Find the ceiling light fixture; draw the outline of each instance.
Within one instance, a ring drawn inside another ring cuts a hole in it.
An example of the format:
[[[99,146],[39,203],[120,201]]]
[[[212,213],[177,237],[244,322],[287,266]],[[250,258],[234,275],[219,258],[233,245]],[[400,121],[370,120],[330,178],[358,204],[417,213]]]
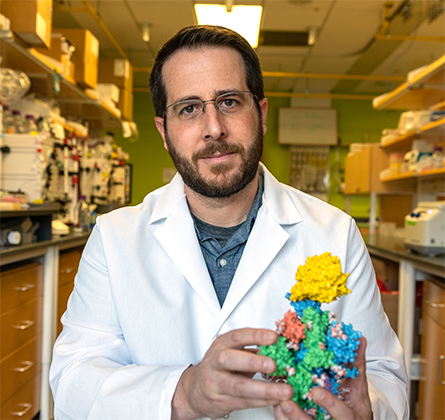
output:
[[[150,40],[150,27],[149,23],[143,23],[141,24],[142,28],[142,38],[144,42],[148,43]]]
[[[216,25],[225,27],[234,30],[244,37],[254,49],[258,46],[258,42],[262,12],[262,6],[254,5],[233,5],[234,0],[227,0],[225,5],[211,4],[195,4],[194,6],[197,19],[199,25]]]
[[[308,40],[307,42],[309,46],[310,46],[314,45],[317,39],[318,33],[318,28],[315,26],[310,26],[308,29]]]

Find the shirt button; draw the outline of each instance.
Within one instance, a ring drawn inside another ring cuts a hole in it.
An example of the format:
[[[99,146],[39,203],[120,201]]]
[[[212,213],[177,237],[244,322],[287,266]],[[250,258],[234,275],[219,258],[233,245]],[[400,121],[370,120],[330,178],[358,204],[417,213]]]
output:
[[[227,264],[227,261],[226,260],[222,258],[222,259],[219,260],[219,264],[223,267]]]

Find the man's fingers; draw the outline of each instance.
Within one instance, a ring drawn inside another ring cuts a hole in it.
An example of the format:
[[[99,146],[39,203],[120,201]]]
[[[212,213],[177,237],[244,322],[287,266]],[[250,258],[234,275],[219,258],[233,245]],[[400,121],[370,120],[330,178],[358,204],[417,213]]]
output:
[[[274,407],[274,412],[275,420],[312,420],[295,402],[289,400],[280,403],[280,404]]]
[[[271,330],[265,329],[244,328],[242,329],[233,330],[220,336],[215,340],[214,345],[231,348],[242,349],[247,346],[252,346],[269,345],[275,343],[278,337],[277,333]]]
[[[258,380],[249,379],[242,375],[230,374],[220,381],[220,386],[218,391],[222,394],[236,398],[255,399],[259,400],[260,405],[264,405],[261,401],[270,401],[274,404],[291,398],[293,394],[293,390],[290,385],[282,383],[274,383]]]
[[[322,407],[330,414],[332,418],[336,419],[347,420],[357,420],[357,419],[353,410],[347,406],[340,400],[335,396],[328,391],[321,388],[317,387],[310,391],[310,395],[314,403]]]
[[[357,355],[352,366],[356,367],[357,368],[359,372],[359,376],[363,375],[364,377],[366,370],[366,363],[365,354],[367,345],[367,341],[365,337],[361,337],[360,340],[360,344],[357,350]]]
[[[271,358],[242,350],[224,349],[219,351],[218,355],[213,362],[213,367],[217,370],[225,370],[235,372],[258,373],[270,373],[274,372],[276,368],[276,364]]]

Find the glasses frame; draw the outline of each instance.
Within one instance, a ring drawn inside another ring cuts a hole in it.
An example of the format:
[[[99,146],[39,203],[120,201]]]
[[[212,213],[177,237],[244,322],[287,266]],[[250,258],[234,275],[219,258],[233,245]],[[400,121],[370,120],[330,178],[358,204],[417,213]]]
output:
[[[233,115],[238,115],[248,111],[253,108],[253,104],[255,100],[258,101],[258,99],[256,95],[249,91],[232,91],[224,93],[217,96],[213,99],[204,101],[200,99],[192,99],[181,101],[176,102],[167,106],[164,112],[164,119],[167,115],[168,109],[174,106],[182,104],[186,104],[192,102],[202,102],[202,110],[200,114],[195,118],[189,121],[180,121],[173,119],[173,122],[178,123],[194,122],[200,119],[203,114],[205,114],[206,104],[210,102],[214,102],[214,105],[217,111],[218,111],[224,115],[230,116]],[[243,111],[231,114],[226,113],[221,110],[218,105],[216,101],[220,98],[225,96],[229,96],[233,94],[238,94],[240,93],[246,93],[250,95],[251,99],[251,106]]]

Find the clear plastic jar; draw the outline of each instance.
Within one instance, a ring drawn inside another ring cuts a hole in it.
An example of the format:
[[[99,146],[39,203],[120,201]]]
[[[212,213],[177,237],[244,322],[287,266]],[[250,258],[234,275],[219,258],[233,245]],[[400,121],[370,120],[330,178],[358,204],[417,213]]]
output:
[[[28,133],[33,134],[37,134],[38,128],[33,115],[29,114],[27,114],[25,118],[25,132]]]
[[[445,164],[444,161],[444,154],[442,148],[438,146],[437,145],[434,149],[433,154],[433,167],[437,169],[442,168],[443,168]]]
[[[14,119],[14,117],[8,105],[3,105],[3,132],[11,134],[15,132]]]
[[[26,133],[25,126],[25,121],[21,114],[21,112],[17,110],[13,110],[12,112],[14,120],[14,127],[15,133]]]

